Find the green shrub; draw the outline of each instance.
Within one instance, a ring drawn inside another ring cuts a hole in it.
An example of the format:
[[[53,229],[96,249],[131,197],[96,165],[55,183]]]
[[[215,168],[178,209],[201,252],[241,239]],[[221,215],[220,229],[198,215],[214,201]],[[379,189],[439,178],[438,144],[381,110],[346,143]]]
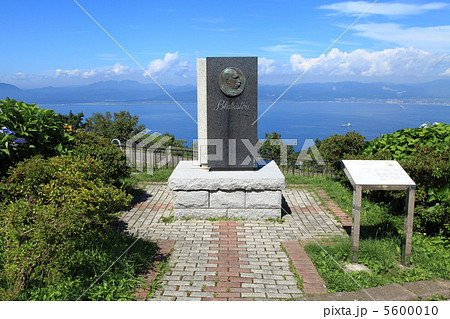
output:
[[[17,299],[24,290],[33,285],[54,283],[66,276],[69,270],[66,266],[66,261],[80,248],[80,238],[93,231],[105,230],[118,215],[119,210],[127,208],[131,200],[130,196],[110,184],[102,173],[101,164],[91,158],[81,161],[71,155],[46,159],[35,157],[19,164],[9,172],[8,178],[4,178],[0,187],[0,236],[4,242],[4,249],[2,253],[3,269],[1,279],[5,284],[0,292],[8,299]]]
[[[448,184],[450,177],[450,125],[442,123],[436,125],[420,128],[404,129],[388,134],[369,142],[367,147],[361,155],[355,156],[351,159],[382,159],[397,160],[417,185],[416,194],[416,208],[414,225],[418,231],[432,235],[449,236],[450,206],[450,191]],[[392,202],[398,208],[399,212],[404,209],[404,192],[384,191],[370,191],[372,198],[381,201]]]
[[[139,120],[138,116],[131,116],[128,111],[121,111],[118,113],[114,113],[106,112],[105,114],[99,113],[94,113],[91,117],[86,119],[85,129],[94,133],[99,136],[104,137],[111,141],[113,139],[118,139],[123,142],[127,140],[141,131],[145,129],[144,125],[138,125]]]
[[[0,100],[0,127],[8,129],[6,134],[5,130],[0,130],[0,175],[3,175],[10,166],[38,154],[48,157],[67,152],[66,144],[72,138],[65,130],[62,123],[59,120],[59,116],[54,111],[40,108],[34,104],[28,104],[14,100],[7,99],[5,100]],[[7,134],[10,132],[14,132],[14,134]]]
[[[111,180],[114,184],[118,186],[121,184],[120,180],[130,176],[131,168],[128,167],[126,161],[126,155],[115,145],[105,138],[98,136],[91,132],[76,131],[74,134],[74,138],[70,145],[71,149],[71,154],[81,160],[84,160],[90,157],[100,162],[100,170],[105,177]]]
[[[366,144],[364,136],[356,132],[352,131],[353,132],[348,132],[344,135],[340,135],[336,134],[332,136],[328,137],[322,141],[318,143],[318,148],[320,153],[324,160],[329,161],[335,161],[332,165],[334,170],[337,172],[341,172],[340,161],[348,157],[358,155],[362,153],[365,148]]]
[[[78,247],[65,261],[67,270],[66,275],[59,280],[44,284],[37,282],[26,291],[20,295],[19,300],[78,300],[98,300],[102,301],[119,300],[132,300],[138,280],[136,278],[139,273],[148,268],[148,263],[158,250],[154,243],[137,239],[123,233],[116,232],[108,228],[108,229],[90,232],[79,239]],[[132,247],[120,260],[114,263],[128,247]],[[104,275],[98,281],[100,274]],[[97,280],[96,284],[90,287]]]
[[[420,205],[430,206],[431,202],[429,193],[439,192],[440,189],[448,188],[448,182],[450,179],[450,144],[447,149],[440,151],[434,151],[430,148],[425,146],[416,146],[414,153],[398,161],[401,165],[417,185],[416,202]]]
[[[393,133],[384,135],[369,142],[367,147],[364,152],[370,155],[373,155],[379,152],[386,151],[392,154],[392,159],[397,160],[403,159],[415,153],[419,149],[418,146],[426,148],[433,152],[439,153],[449,148],[450,142],[450,124],[441,123],[439,124],[421,128],[410,128],[399,130]]]
[[[422,233],[433,236],[443,236],[447,238],[450,236],[450,206],[447,202],[442,204],[440,203],[433,206],[427,208],[422,206],[417,206],[415,212],[414,225],[416,229]]]

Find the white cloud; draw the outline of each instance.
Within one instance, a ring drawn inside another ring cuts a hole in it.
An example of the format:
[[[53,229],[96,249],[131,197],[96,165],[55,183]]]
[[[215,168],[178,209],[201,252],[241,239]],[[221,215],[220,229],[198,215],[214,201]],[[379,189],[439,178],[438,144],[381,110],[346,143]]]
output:
[[[27,74],[26,74],[22,72],[16,72],[15,74],[14,72],[13,78],[16,79],[25,79],[27,78]]]
[[[64,77],[71,78],[75,78],[79,77],[83,78],[104,77],[106,78],[128,74],[135,72],[135,70],[128,66],[121,65],[120,63],[117,63],[112,66],[101,67],[88,70],[82,70],[76,69],[68,70],[56,69],[54,76],[56,78],[60,78]]]
[[[154,60],[150,62],[146,70],[151,76],[155,76],[159,74],[163,73],[174,67],[179,61],[179,56],[178,52],[174,52],[176,53],[166,53],[163,60],[159,59]]]
[[[275,64],[275,60],[271,59],[268,59],[264,57],[260,57],[262,58],[258,58],[258,60],[259,74],[263,75],[270,74],[274,72],[276,68],[274,64]]]
[[[99,73],[95,70],[93,69],[89,71],[84,71],[81,76],[83,78],[89,78],[94,76],[98,74]]]
[[[446,71],[445,71],[439,75],[446,76],[450,76],[450,68],[447,68]]]
[[[184,58],[180,56],[178,52],[172,53],[165,53],[164,59],[157,59],[150,62],[147,68],[145,73],[142,75],[147,76],[149,74],[153,77],[157,78],[159,76],[166,73],[171,73],[175,74],[184,78],[188,77],[192,70],[192,65]]]
[[[56,69],[54,76],[55,78],[62,77],[76,77],[80,76],[81,73],[80,70],[77,69],[69,70]]]
[[[426,76],[431,74],[436,76],[441,68],[450,65],[450,56],[447,54],[434,54],[411,47],[405,48],[387,49],[380,51],[371,52],[360,49],[350,52],[343,52],[335,48],[328,53],[317,58],[309,59],[303,57],[299,54],[292,55],[290,59],[292,70],[296,72],[303,72],[310,67],[310,74],[325,76],[353,76],[359,79],[365,79],[387,77],[394,76],[409,77],[419,77]]]
[[[413,15],[418,15],[430,10],[440,10],[450,5],[448,3],[436,2],[425,4],[390,3],[385,3],[379,2],[374,5],[366,14],[373,14],[390,16]],[[347,1],[345,2],[340,2],[327,5],[323,5],[318,8],[322,9],[333,10],[344,14],[355,15],[359,15],[365,11],[374,2],[362,1]]]
[[[110,69],[109,73],[111,73],[115,75],[120,75],[132,72],[132,69],[128,66],[124,66],[119,63],[117,63]]]
[[[398,24],[392,23],[373,23],[369,24],[354,25],[353,29],[357,35],[372,39],[391,42],[406,47],[412,46],[432,51],[439,51],[450,50],[450,26],[420,27],[416,27],[406,28]]]

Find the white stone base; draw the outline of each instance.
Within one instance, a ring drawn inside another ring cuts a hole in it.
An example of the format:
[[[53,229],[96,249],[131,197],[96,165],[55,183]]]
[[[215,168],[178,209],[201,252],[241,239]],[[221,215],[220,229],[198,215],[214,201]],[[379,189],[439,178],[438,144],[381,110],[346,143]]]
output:
[[[175,218],[196,218],[200,219],[211,218],[227,218],[258,219],[281,218],[282,190],[286,187],[285,179],[275,162],[271,162],[257,171],[206,171],[190,161],[181,161],[170,177],[168,184],[173,193],[173,209]]]

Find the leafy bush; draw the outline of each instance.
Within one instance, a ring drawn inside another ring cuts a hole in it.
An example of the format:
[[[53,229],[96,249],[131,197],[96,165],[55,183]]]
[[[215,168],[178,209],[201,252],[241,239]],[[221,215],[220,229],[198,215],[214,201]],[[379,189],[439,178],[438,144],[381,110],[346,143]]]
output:
[[[418,206],[415,211],[414,225],[417,230],[427,235],[436,236],[443,236],[447,238],[450,236],[450,206],[448,202],[445,204],[437,204],[433,206],[427,208],[422,206]]]
[[[330,161],[334,161],[333,168],[336,172],[341,172],[340,162],[342,159],[346,159],[348,157],[358,155],[362,153],[366,146],[365,137],[362,135],[354,131],[351,132],[348,132],[344,135],[340,135],[336,134],[325,139],[317,143],[319,151],[324,160]]]
[[[417,185],[416,204],[428,206],[434,204],[439,201],[439,196],[434,195],[431,199],[431,194],[439,193],[439,190],[447,188],[448,190],[448,182],[450,179],[450,144],[447,149],[440,151],[434,151],[425,146],[417,146],[413,154],[410,155],[399,162],[412,179],[416,182]]]
[[[370,142],[363,155],[367,159],[388,159],[397,160],[417,185],[416,197],[415,228],[421,232],[433,235],[449,236],[450,220],[450,191],[448,184],[450,177],[450,125],[443,123],[432,126],[400,130],[391,134],[385,135]],[[393,192],[383,192],[383,194],[377,193],[379,196],[383,196],[385,200],[398,200],[398,207],[403,206],[402,200],[405,193]]]
[[[133,295],[137,282],[136,276],[148,267],[148,261],[158,252],[155,243],[137,239],[123,233],[119,233],[109,229],[89,232],[79,239],[78,249],[73,251],[66,261],[67,274],[59,280],[46,284],[36,282],[18,298],[24,300],[78,300],[98,300],[102,301],[121,300],[133,300]],[[109,268],[127,248],[130,248],[113,267]],[[97,279],[96,284],[86,291]],[[98,281],[100,274],[104,275]]]
[[[417,151],[419,146],[429,149],[430,151],[439,153],[449,148],[450,142],[450,124],[441,123],[439,124],[426,127],[402,129],[390,134],[383,135],[382,137],[370,141],[365,151],[366,154],[373,155],[382,151],[386,151],[392,154],[392,159],[396,160],[400,160],[412,155]]]
[[[131,200],[130,196],[110,184],[106,175],[102,173],[101,164],[91,158],[81,161],[71,155],[46,159],[35,157],[17,165],[14,169],[10,170],[8,178],[4,178],[0,188],[0,237],[5,242],[2,254],[3,269],[1,281],[5,284],[0,292],[8,299],[16,299],[28,287],[41,284],[53,284],[69,273],[66,263],[76,251],[82,249],[80,238],[92,232],[107,229],[107,225],[117,217],[118,211],[127,208]]]
[[[75,115],[70,111],[68,115],[58,114],[59,121],[64,124],[68,131],[72,131],[80,129],[84,127],[83,120],[84,114],[81,112]]]
[[[100,162],[100,170],[104,177],[112,181],[117,186],[121,185],[121,180],[130,176],[131,169],[127,165],[126,160],[126,156],[118,147],[114,145],[108,140],[102,137],[96,135],[92,132],[88,132],[76,131],[74,134],[74,138],[70,145],[72,155],[81,160],[84,160],[90,157]]]
[[[14,100],[8,99],[4,100],[0,100],[0,127],[2,127],[0,134],[0,175],[3,175],[10,166],[38,154],[48,157],[57,155],[67,151],[66,144],[71,138],[62,125],[57,114],[52,110],[48,110],[40,108],[34,104],[28,104]],[[13,137],[16,141],[14,143]]]

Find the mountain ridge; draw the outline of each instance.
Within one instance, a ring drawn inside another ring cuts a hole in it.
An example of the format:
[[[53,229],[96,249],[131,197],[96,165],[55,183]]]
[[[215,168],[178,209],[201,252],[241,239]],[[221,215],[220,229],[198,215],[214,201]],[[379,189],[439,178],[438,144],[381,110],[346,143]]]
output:
[[[280,101],[370,101],[389,102],[396,101],[403,103],[418,101],[446,103],[450,103],[450,80],[437,80],[429,82],[403,84],[384,82],[355,82],[351,81],[318,83],[301,83],[294,86],[281,97]],[[22,89],[9,83],[0,83],[0,99],[10,98],[18,100],[23,100],[29,103],[48,104],[93,103],[142,103],[171,101],[170,97],[162,91],[158,85],[153,83],[143,83],[131,80],[118,81],[114,80],[96,82],[86,85],[58,87],[51,86],[31,89]],[[196,87],[192,85],[177,86],[173,85],[167,85],[163,88],[172,95],[175,100],[186,103],[196,103]],[[280,96],[287,89],[286,85],[264,85],[259,85],[258,92],[259,101],[272,101]]]

